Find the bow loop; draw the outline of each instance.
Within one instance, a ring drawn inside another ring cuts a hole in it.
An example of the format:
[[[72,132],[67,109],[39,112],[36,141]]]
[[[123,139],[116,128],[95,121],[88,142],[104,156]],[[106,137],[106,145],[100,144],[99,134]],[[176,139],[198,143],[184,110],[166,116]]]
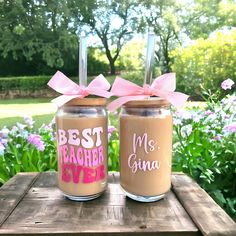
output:
[[[49,86],[59,93],[66,95],[74,95],[78,94],[81,90],[80,86],[75,83],[62,73],[63,72],[57,71],[53,76],[48,83],[48,87]]]
[[[167,73],[165,74],[164,74],[155,79],[152,84],[151,87],[156,90],[163,91],[174,92],[176,88],[176,80],[175,73]]]
[[[48,87],[49,86],[56,91],[64,95],[58,97],[58,98],[51,100],[59,107],[63,105],[69,101],[75,98],[83,98],[91,94],[99,96],[109,98],[112,94],[106,90],[110,89],[110,85],[108,81],[101,75],[97,76],[87,87],[85,86],[80,86],[75,83],[66,76],[61,72],[57,71],[48,83]]]
[[[142,91],[142,87],[139,86],[131,82],[117,76],[112,86],[111,90],[112,94],[113,94],[117,96],[125,96],[129,95],[136,94],[140,91]],[[141,92],[140,92],[141,94],[143,93]]]

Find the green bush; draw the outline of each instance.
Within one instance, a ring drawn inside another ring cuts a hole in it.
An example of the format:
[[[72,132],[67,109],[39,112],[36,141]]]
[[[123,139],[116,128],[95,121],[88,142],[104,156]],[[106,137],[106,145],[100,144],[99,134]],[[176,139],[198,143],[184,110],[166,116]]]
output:
[[[44,89],[48,87],[47,84],[50,78],[49,76],[29,76],[25,77],[14,77],[0,78],[0,91],[5,92],[3,91],[14,90],[23,90],[21,91],[29,90],[33,90],[31,91],[37,90]]]
[[[129,71],[121,73],[120,77],[121,76],[124,79],[128,80],[138,85],[142,86],[144,82],[144,71],[140,70],[136,70],[138,71]]]
[[[224,79],[230,78],[236,82],[236,31],[235,29],[227,33],[218,32],[215,36],[205,40],[201,39],[197,40],[194,44],[186,48],[180,48],[172,52],[172,58],[174,58],[174,63],[172,66],[172,70],[176,72],[177,78],[177,87],[179,91],[183,91],[191,96],[197,96],[201,95],[201,90],[200,85],[202,85],[205,89],[209,89],[213,92],[217,91],[220,84]]]
[[[11,90],[16,90],[25,91],[27,90],[34,91],[42,89],[49,89],[48,85],[47,84],[51,77],[52,76],[25,76],[23,77],[0,77],[0,92],[5,92]],[[97,71],[97,74],[93,76],[89,76],[88,79],[88,83],[96,77],[96,75],[102,72]],[[112,84],[113,80],[114,80],[114,76],[106,76],[107,80]],[[71,77],[69,78],[77,83],[78,83],[78,77]]]

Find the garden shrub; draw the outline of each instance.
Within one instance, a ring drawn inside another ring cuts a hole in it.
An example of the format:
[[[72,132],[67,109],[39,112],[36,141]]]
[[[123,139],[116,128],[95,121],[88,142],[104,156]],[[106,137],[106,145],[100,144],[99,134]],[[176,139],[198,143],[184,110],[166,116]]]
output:
[[[42,125],[39,129],[35,130],[33,125],[34,121],[29,117],[25,117],[25,124],[18,123],[9,130],[7,127],[3,128],[0,133],[0,183],[5,183],[8,179],[12,177],[19,172],[40,172],[52,170],[56,170],[57,168],[56,152],[54,140],[54,133],[53,129],[52,124],[46,125]]]
[[[217,91],[221,82],[225,79],[229,78],[236,81],[236,30],[234,29],[226,33],[217,32],[214,37],[209,38],[205,40],[201,39],[196,40],[194,44],[186,48],[179,48],[172,52],[172,57],[174,62],[172,66],[172,70],[176,72],[177,78],[177,84],[178,90],[186,93],[193,97],[200,97],[201,93],[201,84],[206,90],[210,89],[213,93]],[[225,94],[223,93],[221,97]]]
[[[35,91],[43,89],[47,89],[49,88],[47,84],[51,77],[52,76],[25,76],[23,77],[9,77],[3,78],[5,77],[0,77],[0,92],[4,92],[4,93],[11,90],[28,91]],[[71,77],[71,79],[77,83],[78,83],[78,77]],[[90,76],[92,77],[88,77],[88,83],[92,78],[93,80],[95,76]],[[97,76],[99,74],[98,72]]]
[[[129,71],[121,73],[121,75],[120,76],[125,79],[135,83],[136,84],[141,86],[143,85],[144,77],[144,71],[142,70],[138,70],[136,71]]]
[[[44,89],[48,88],[47,84],[50,78],[50,76],[29,76],[25,77],[14,77],[0,78],[0,92],[3,92],[11,90],[19,90],[23,91],[28,90],[34,91],[37,90]]]
[[[215,102],[210,98],[205,109],[203,110],[195,110],[193,109],[175,113],[174,122],[174,128],[176,140],[173,146],[174,155],[173,162],[173,171],[181,171],[189,175],[198,182],[200,186],[206,190],[219,205],[223,208],[236,220],[236,136],[236,94],[233,94]]]

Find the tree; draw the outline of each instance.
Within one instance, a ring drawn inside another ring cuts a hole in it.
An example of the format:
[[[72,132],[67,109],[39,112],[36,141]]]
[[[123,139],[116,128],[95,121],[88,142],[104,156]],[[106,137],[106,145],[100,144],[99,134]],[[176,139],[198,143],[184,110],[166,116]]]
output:
[[[115,63],[125,42],[126,42],[132,37],[137,21],[137,16],[135,11],[135,7],[137,7],[136,1],[130,0],[113,0],[109,1],[103,0],[90,0],[78,3],[78,1],[74,0],[74,11],[75,23],[77,17],[79,24],[82,23],[89,27],[92,32],[96,34],[100,39],[104,47],[106,55],[110,65],[110,73],[113,74],[116,72]]]
[[[127,71],[134,71],[143,70],[144,66],[144,61],[145,43],[143,39],[132,39],[124,45],[120,53],[120,55],[117,61],[117,64],[119,68]]]
[[[12,56],[16,60],[26,59],[26,61],[31,61],[36,68],[40,64],[45,64],[54,68],[62,68],[71,65],[71,61],[75,61],[78,47],[78,39],[75,31],[70,25],[70,10],[68,6],[68,2],[65,0],[60,1],[52,0],[15,0],[9,1],[5,0],[0,2],[0,54],[4,57]]]
[[[170,72],[172,59],[170,55],[170,52],[177,47],[182,46],[186,38],[192,39],[196,39],[201,37],[208,38],[210,33],[223,27],[224,26],[231,27],[236,26],[236,7],[235,0],[228,0],[224,1],[216,0],[208,1],[210,0],[187,0],[183,1],[169,0],[143,0],[142,5],[143,7],[141,11],[142,19],[139,30],[144,33],[147,27],[152,28],[155,33],[160,39],[159,45],[159,49],[156,53],[158,64],[160,67],[162,73]]]
[[[221,29],[225,27],[229,29],[236,26],[236,0],[211,0],[213,1],[205,0],[195,0],[185,6],[182,11],[181,15],[181,19],[182,31],[186,33],[191,39],[204,38],[208,38],[211,33],[217,30]]]
[[[179,35],[180,29],[178,15],[181,5],[174,0],[165,0],[167,1],[159,0],[146,0],[141,2],[143,6],[141,9],[141,13],[142,17],[141,22],[139,27],[139,31],[145,32],[147,28],[152,29],[157,37],[158,35],[158,50],[156,50],[156,56],[157,62],[162,74],[167,73],[171,71],[171,58],[169,52],[175,48],[180,45]]]

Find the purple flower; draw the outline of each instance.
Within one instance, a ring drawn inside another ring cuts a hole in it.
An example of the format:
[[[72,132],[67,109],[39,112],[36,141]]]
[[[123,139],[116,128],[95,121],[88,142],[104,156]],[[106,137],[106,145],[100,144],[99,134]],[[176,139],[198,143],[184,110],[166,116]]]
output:
[[[110,139],[110,137],[111,137],[113,132],[117,131],[117,129],[113,126],[108,126],[108,139]]]
[[[233,80],[229,79],[224,80],[221,84],[221,88],[225,90],[230,89],[231,89],[234,84],[235,84]]]
[[[2,143],[5,148],[7,145],[8,140],[6,138],[2,138],[2,140],[0,137],[0,142]]]
[[[236,133],[236,122],[235,122],[233,123],[232,123],[228,125],[225,126],[224,129],[225,132],[234,133]]]
[[[205,111],[204,114],[208,116],[209,115],[211,115],[215,113],[209,110]]]
[[[30,134],[28,137],[27,141],[31,144],[35,146],[39,151],[43,151],[45,150],[45,146],[44,141],[43,141],[41,136],[39,135],[34,134]]]
[[[217,140],[215,141],[221,140],[222,136],[223,135],[217,135],[212,139]]]
[[[229,119],[231,117],[228,115],[224,115],[224,119]]]

